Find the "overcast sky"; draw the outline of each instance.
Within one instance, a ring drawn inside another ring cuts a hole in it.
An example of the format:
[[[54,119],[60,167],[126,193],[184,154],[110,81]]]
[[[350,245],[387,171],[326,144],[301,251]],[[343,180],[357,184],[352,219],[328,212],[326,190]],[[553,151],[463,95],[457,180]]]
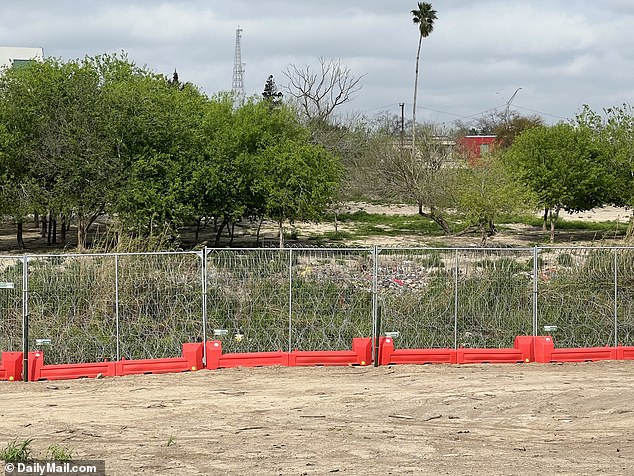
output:
[[[301,66],[315,63],[319,57],[338,58],[362,78],[363,87],[347,110],[372,115],[385,110],[400,114],[399,102],[406,103],[406,117],[411,117],[415,63],[418,31],[409,14],[418,2],[399,0],[99,0],[3,0],[0,12],[0,45],[43,47],[45,55],[69,59],[125,51],[133,61],[169,76],[176,68],[181,80],[195,83],[208,94],[231,89],[236,27],[243,27],[242,58],[246,64],[245,87],[247,95],[260,94],[269,74],[273,74],[279,87],[286,83],[282,72],[291,63]],[[436,0],[431,2],[438,15],[433,34],[423,41],[417,119],[449,123],[457,119],[468,120],[496,107],[502,112],[515,90],[519,89],[510,107],[524,114],[539,113],[550,123],[573,118],[584,103],[599,111],[608,106],[634,103],[634,0]]]

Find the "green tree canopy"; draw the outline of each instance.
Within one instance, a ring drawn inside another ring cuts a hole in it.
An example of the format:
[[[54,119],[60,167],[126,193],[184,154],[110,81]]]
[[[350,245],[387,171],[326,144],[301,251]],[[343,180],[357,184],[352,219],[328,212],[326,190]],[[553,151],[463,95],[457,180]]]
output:
[[[517,178],[534,192],[541,207],[551,211],[551,240],[554,240],[554,232],[555,222],[561,209],[572,212],[585,211],[608,203],[612,181],[609,177],[604,154],[600,144],[588,129],[576,127],[569,124],[558,124],[553,126],[542,126],[527,130],[516,138],[506,157]]]

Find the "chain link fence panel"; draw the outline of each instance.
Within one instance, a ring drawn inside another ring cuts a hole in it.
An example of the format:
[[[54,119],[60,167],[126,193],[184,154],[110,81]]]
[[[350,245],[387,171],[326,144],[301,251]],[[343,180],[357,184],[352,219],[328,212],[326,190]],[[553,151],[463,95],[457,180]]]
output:
[[[617,286],[617,345],[634,346],[634,248],[616,250],[617,258],[617,274],[616,278]]]
[[[22,316],[23,308],[22,304],[23,296],[23,257],[0,257],[0,352],[5,351],[10,351],[15,352],[22,351]]]
[[[531,249],[477,249],[477,250],[458,250],[457,346],[475,348],[513,348],[515,336],[522,335],[533,335],[533,293],[532,289],[533,269],[533,258]]]
[[[203,320],[202,316],[203,286],[202,253],[188,252],[176,253],[165,253],[118,255],[117,266],[120,355],[126,359],[141,359],[175,357],[182,355],[182,343],[203,341]]]
[[[400,348],[481,347],[486,348],[512,347],[515,335],[553,335],[558,347],[583,347],[613,345],[634,345],[634,248],[543,248],[525,249],[362,249],[295,248],[291,249],[209,249],[199,252],[98,255],[85,254],[0,257],[0,283],[13,283],[0,289],[0,351],[22,351],[22,315],[29,313],[29,350],[44,350],[47,363],[67,363],[180,356],[182,343],[221,339],[225,353],[288,350],[330,350],[349,349],[352,338],[391,334]],[[22,276],[25,259],[27,263],[26,279]]]
[[[541,335],[547,334],[552,335],[557,347],[587,347],[615,345],[615,266],[618,260],[618,251],[607,248],[544,248],[539,251],[538,270],[538,326],[537,333]]]
[[[409,250],[401,249],[382,249],[378,255],[377,289],[381,320],[379,334],[392,336],[399,348],[434,348],[453,347],[455,340],[455,254],[454,250],[424,249]]]
[[[373,269],[372,254],[370,250],[330,249],[326,250],[305,249],[288,251],[292,268],[290,293],[292,309],[290,320],[290,350],[345,350],[351,347],[352,339],[356,337],[367,337],[372,335],[372,275]]]
[[[115,280],[114,256],[78,255],[50,255],[48,256],[29,256],[27,261],[28,279],[27,305],[29,324],[29,350],[43,350],[46,364],[91,362],[116,359],[116,328],[114,316]]]
[[[214,250],[208,250],[206,262],[207,288],[207,332],[208,340],[218,340],[222,342],[223,352],[257,352],[287,350],[289,339],[289,314],[290,304],[289,293],[291,278],[291,250],[248,249],[242,250]]]

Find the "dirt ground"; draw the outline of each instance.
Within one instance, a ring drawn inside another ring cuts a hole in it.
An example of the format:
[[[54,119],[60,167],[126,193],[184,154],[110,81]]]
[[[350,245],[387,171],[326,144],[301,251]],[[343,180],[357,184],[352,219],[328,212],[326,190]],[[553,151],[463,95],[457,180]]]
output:
[[[477,233],[461,236],[430,236],[404,233],[398,236],[371,236],[334,243],[340,246],[351,247],[377,246],[390,247],[415,247],[428,245],[453,247],[458,246],[480,246],[480,237]],[[74,252],[76,244],[76,231],[73,226],[67,236],[67,244],[47,245],[47,239],[41,237],[39,229],[31,222],[24,224],[24,239],[26,250],[21,250],[17,247],[15,235],[15,226],[7,222],[0,222],[0,253],[5,254],[68,252]],[[547,243],[549,234],[538,227],[520,224],[504,225],[499,233],[489,239],[489,246],[533,246],[537,243]],[[625,244],[621,236],[610,236],[610,233],[598,233],[593,231],[557,230],[556,244],[563,246],[621,246]],[[562,212],[561,217],[566,220],[578,220],[591,222],[608,221],[619,223],[627,223],[634,212],[630,209],[608,206],[581,213],[573,214]],[[359,211],[375,214],[418,216],[416,206],[408,205],[381,205],[359,202],[350,202],[341,211],[348,213]],[[324,222],[322,223],[296,223],[294,227],[300,238],[295,246],[315,246],[306,238],[335,230],[334,223]],[[233,246],[256,246],[257,224],[246,222],[236,226],[236,239]],[[277,246],[278,240],[277,223],[265,222],[260,231],[260,239],[267,246]],[[89,234],[90,241],[98,241],[103,238],[108,226],[103,220],[93,225]],[[213,231],[209,227],[201,232],[198,245],[214,246]],[[195,245],[193,229],[189,229],[180,234],[186,249]],[[339,223],[339,231],[350,231],[354,229],[354,223]],[[229,246],[228,238],[224,236],[221,246]],[[293,228],[286,224],[286,232]]]
[[[0,382],[0,445],[14,439],[33,438],[32,450],[39,455],[52,443],[70,448],[76,458],[105,459],[108,475],[392,475],[409,474],[492,475],[541,474],[545,475],[630,474],[634,471],[634,361],[569,364],[428,365],[424,366],[280,368],[230,369],[179,374],[133,376],[102,379],[27,383]]]

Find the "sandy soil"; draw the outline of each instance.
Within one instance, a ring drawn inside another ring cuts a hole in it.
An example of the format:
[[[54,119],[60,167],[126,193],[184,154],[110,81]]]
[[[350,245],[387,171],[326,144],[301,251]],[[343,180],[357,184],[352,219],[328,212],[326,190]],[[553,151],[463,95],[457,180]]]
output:
[[[34,438],[32,448],[36,454],[44,452],[51,443],[71,448],[75,457],[106,460],[108,475],[316,475],[339,474],[362,475],[441,474],[498,475],[524,474],[631,474],[634,466],[634,379],[634,362],[601,362],[576,364],[437,365],[380,367],[231,369],[180,374],[135,376],[89,380],[21,383],[0,381],[0,445],[12,439]]]
[[[470,235],[456,236],[425,236],[418,234],[403,234],[399,236],[373,236],[332,243],[346,247],[365,247],[370,246],[399,247],[439,246],[454,247],[481,246],[480,234],[474,233]],[[504,225],[499,233],[489,239],[489,246],[534,246],[535,244],[548,242],[548,233],[537,227],[519,224]],[[30,222],[25,224],[24,239],[27,253],[74,252],[76,244],[76,232],[74,228],[68,233],[66,245],[46,245],[46,238],[41,238],[39,230]],[[612,237],[590,231],[557,230],[557,244],[574,246],[603,245],[624,245],[622,237]],[[561,217],[568,220],[628,222],[632,214],[632,210],[614,207],[604,207],[579,214],[570,214],[562,212]],[[350,202],[340,210],[346,213],[361,211],[374,214],[405,215],[417,216],[417,207],[409,205],[380,205],[358,202]],[[334,223],[298,223],[294,225],[300,239],[293,244],[299,246],[315,246],[308,238],[313,236],[335,231]],[[24,252],[16,248],[15,226],[9,223],[0,223],[0,253],[20,254]],[[236,226],[236,239],[233,245],[251,247],[256,246],[257,225],[245,222]],[[265,246],[276,247],[278,242],[278,229],[275,223],[265,222],[261,228],[260,237]],[[98,222],[91,230],[90,236],[91,240],[102,238],[106,228],[105,222]],[[200,233],[199,243],[206,241],[207,246],[213,246],[214,240],[212,230],[208,228]],[[194,229],[183,231],[181,237],[187,246],[194,246]],[[350,223],[339,223],[339,231],[353,231],[354,225]],[[225,236],[220,246],[229,246],[228,240]],[[289,233],[292,227],[287,224],[284,229]]]

